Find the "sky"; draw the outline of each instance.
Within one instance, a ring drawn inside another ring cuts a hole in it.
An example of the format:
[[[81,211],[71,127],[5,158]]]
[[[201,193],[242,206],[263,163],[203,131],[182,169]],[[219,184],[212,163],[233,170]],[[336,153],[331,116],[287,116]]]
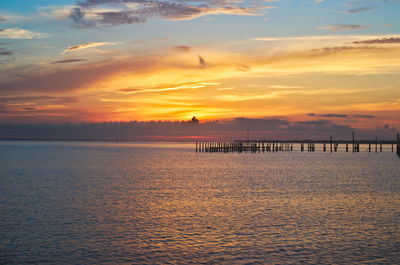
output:
[[[0,2],[0,124],[26,124],[128,121],[165,121],[190,120],[194,115],[202,121],[245,119],[283,120],[289,123],[314,122],[354,128],[358,130],[400,130],[400,1],[393,0],[170,0],[14,0]]]

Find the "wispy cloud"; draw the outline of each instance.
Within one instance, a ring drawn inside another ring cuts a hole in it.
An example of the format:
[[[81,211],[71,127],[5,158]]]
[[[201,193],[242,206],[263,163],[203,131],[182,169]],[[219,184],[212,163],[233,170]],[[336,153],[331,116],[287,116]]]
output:
[[[346,10],[326,10],[328,11],[336,13],[349,14],[354,14],[368,11],[376,9],[376,7],[360,7],[358,8],[354,8]]]
[[[193,47],[189,46],[186,46],[182,45],[180,46],[175,46],[174,49],[181,52],[189,52],[193,50]]]
[[[375,7],[361,7],[359,8],[355,8],[344,11],[345,13],[349,13],[353,14],[354,13],[358,13],[368,11],[375,9]]]
[[[48,34],[31,31],[23,29],[15,28],[6,28],[4,29],[0,29],[0,39],[26,39],[43,38],[47,38],[48,36]]]
[[[51,64],[61,64],[74,63],[78,62],[87,61],[86,59],[65,59],[67,60],[62,60],[52,61]]]
[[[363,40],[364,39],[368,39],[372,37],[369,35],[319,35],[317,36],[304,36],[284,37],[263,37],[253,38],[253,40],[260,41],[272,41],[270,42],[277,41],[321,41],[338,40],[359,39]]]
[[[375,115],[365,114],[350,114],[332,113],[320,114],[312,113],[308,113],[310,114],[306,114],[310,117],[314,117],[333,118],[351,118],[368,119],[372,119],[377,117]]]
[[[167,87],[158,88],[150,89],[124,89],[118,90],[121,92],[131,94],[141,93],[156,92],[162,92],[178,90],[189,89],[195,89],[204,88],[208,86],[213,86],[220,85],[220,83],[201,82],[199,83],[195,83],[181,84],[173,86]]]
[[[400,37],[387,37],[389,38],[371,39],[367,40],[357,41],[351,42],[354,44],[400,44]]]
[[[91,43],[87,43],[71,46],[65,49],[62,53],[63,54],[70,52],[73,52],[86,49],[98,47],[108,45],[112,45],[117,43],[109,42],[89,42]]]
[[[351,30],[358,30],[367,29],[371,27],[371,25],[365,25],[347,24],[337,24],[335,25],[325,25],[317,27],[317,29],[334,31],[335,32]]]

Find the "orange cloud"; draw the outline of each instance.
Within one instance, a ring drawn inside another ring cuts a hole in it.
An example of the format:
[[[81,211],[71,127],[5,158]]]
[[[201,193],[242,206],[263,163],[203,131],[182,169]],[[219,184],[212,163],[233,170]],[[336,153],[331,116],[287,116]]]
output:
[[[89,42],[91,43],[87,43],[71,46],[65,49],[61,54],[64,54],[69,52],[73,52],[86,49],[98,47],[108,45],[112,45],[116,43],[110,42]]]

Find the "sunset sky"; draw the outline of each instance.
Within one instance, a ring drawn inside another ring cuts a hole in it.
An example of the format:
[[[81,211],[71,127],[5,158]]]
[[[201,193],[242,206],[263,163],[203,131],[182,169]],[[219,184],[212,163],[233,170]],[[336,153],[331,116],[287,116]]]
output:
[[[188,120],[195,115],[201,120],[222,120],[240,117],[253,118],[277,118],[292,121],[326,120],[360,129],[388,126],[400,130],[400,1],[392,0],[222,0],[76,0],[5,0],[0,2],[0,123],[31,123],[173,120]]]

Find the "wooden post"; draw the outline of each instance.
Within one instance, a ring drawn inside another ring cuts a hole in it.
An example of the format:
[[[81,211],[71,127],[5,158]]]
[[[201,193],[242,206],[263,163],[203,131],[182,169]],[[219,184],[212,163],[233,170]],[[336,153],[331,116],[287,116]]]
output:
[[[333,140],[332,136],[330,136],[330,152],[332,152],[332,148]]]
[[[371,152],[371,144],[369,144],[368,151],[369,152]]]
[[[376,136],[375,141],[375,152],[378,152],[378,139]]]
[[[348,143],[346,143],[346,152],[348,152]]]
[[[380,143],[380,152],[382,152],[382,143]]]
[[[352,135],[352,152],[355,152],[355,135],[353,130]]]

